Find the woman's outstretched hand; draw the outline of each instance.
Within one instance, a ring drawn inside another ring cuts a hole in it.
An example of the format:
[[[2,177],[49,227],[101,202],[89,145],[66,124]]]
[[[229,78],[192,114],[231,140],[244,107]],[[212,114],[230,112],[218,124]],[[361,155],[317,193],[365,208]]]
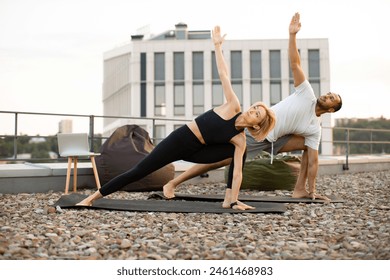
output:
[[[219,26],[215,26],[213,31],[212,32],[212,36],[214,44],[215,45],[222,45],[223,41],[224,42],[226,34],[222,36],[221,35],[220,28]]]

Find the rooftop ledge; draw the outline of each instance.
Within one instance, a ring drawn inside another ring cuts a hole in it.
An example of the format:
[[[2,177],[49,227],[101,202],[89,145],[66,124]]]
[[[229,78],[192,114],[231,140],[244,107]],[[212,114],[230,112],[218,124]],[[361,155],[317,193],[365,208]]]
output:
[[[54,191],[64,191],[67,167],[67,163],[29,163],[10,164],[0,164],[0,193],[19,193],[24,192],[28,193]],[[334,175],[348,173],[390,170],[390,154],[385,154],[381,155],[364,155],[350,156],[348,159],[348,169],[345,169],[346,160],[345,156],[320,156],[319,161],[319,175],[330,174]],[[90,162],[78,162],[78,184],[79,188],[96,188],[92,167]],[[219,169],[208,172],[209,176],[197,177],[185,182],[193,184],[201,183],[224,182],[224,168]],[[174,162],[176,176],[189,168],[194,164],[182,161]]]

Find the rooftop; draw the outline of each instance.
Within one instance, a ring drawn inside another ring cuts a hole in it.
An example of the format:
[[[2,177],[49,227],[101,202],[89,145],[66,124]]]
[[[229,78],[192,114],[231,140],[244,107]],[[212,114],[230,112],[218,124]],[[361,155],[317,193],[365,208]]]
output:
[[[26,162],[15,164],[4,164],[0,165],[0,193],[32,193],[54,191],[64,191],[67,163],[30,163]],[[333,175],[375,171],[390,170],[390,154],[384,154],[382,155],[371,155],[349,156],[347,165],[345,156],[320,156],[319,161],[319,175],[329,174]],[[95,188],[95,182],[91,164],[90,162],[79,162],[78,167],[78,182],[79,188]],[[201,183],[218,183],[224,181],[224,168],[210,171],[209,176],[193,178],[187,182],[193,184]],[[174,163],[176,175],[182,172],[193,164],[181,161]]]

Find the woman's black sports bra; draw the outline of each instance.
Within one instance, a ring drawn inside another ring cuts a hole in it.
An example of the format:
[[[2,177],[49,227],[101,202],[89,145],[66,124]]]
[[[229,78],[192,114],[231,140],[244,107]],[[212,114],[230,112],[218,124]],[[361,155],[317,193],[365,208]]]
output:
[[[228,143],[236,135],[242,132],[244,129],[238,131],[235,127],[235,121],[241,112],[237,113],[234,117],[229,120],[225,120],[212,110],[207,111],[196,118],[195,121],[199,129],[206,144],[217,144]]]

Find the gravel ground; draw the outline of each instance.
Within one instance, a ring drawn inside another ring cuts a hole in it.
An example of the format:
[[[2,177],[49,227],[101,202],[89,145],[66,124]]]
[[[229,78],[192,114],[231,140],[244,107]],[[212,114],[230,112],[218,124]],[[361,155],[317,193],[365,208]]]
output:
[[[287,204],[287,211],[283,214],[226,214],[131,212],[82,209],[56,209],[51,206],[63,193],[57,192],[30,194],[0,194],[0,260],[21,260],[42,259],[46,260],[105,259],[137,259],[141,260],[152,259],[164,260],[183,259],[217,260],[236,259],[295,259],[323,259],[334,260],[347,259],[376,260],[390,260],[390,172],[377,172],[318,176],[317,189],[319,193],[336,195],[345,200],[345,203],[315,204]],[[177,191],[192,193],[224,193],[223,184],[211,184],[207,185],[182,185]],[[117,192],[108,197],[126,199],[146,199],[150,193],[137,193]],[[242,190],[241,194],[266,195],[291,195],[288,191],[263,192]],[[80,193],[90,194],[93,190],[81,190]]]

